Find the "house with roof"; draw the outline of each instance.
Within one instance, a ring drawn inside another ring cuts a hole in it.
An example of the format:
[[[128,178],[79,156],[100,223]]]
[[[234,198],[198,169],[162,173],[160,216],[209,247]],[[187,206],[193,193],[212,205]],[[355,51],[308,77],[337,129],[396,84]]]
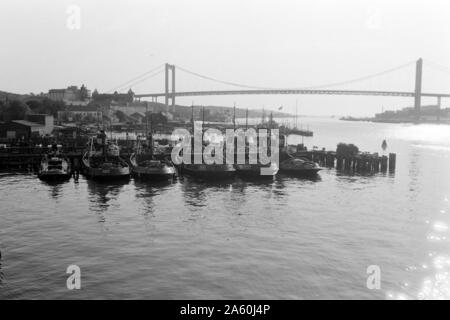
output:
[[[103,113],[96,108],[89,106],[73,106],[65,110],[58,111],[57,116],[59,122],[97,122],[102,121]]]
[[[0,124],[0,138],[15,139],[28,139],[33,136],[41,136],[46,134],[46,129],[45,125],[25,120],[14,120],[6,122]]]
[[[136,123],[140,124],[144,122],[146,117],[145,114],[144,114],[140,112],[136,112],[132,114],[129,117],[133,119]]]

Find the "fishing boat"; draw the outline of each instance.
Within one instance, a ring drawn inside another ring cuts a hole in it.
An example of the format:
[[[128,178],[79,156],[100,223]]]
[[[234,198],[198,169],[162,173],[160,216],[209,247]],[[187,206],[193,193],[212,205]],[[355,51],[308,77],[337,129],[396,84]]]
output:
[[[318,164],[312,161],[302,158],[290,158],[285,160],[280,163],[280,168],[279,172],[285,174],[301,176],[312,176],[317,174],[322,168],[318,166]]]
[[[175,168],[170,160],[158,158],[153,152],[153,147],[152,145],[147,148],[143,147],[139,141],[138,146],[136,151],[130,157],[131,171],[134,177],[145,179],[154,180],[161,180],[172,179],[175,175],[176,171]],[[153,141],[150,138],[149,141]]]
[[[57,150],[57,147],[52,147],[52,152],[48,153],[41,161],[39,170],[38,175],[39,179],[48,181],[65,180],[70,179],[71,175],[71,166],[70,161]]]
[[[84,168],[84,172],[88,178],[97,179],[122,179],[129,178],[130,174],[130,168],[126,161],[119,156],[119,146],[111,141],[106,141],[106,136],[103,132],[97,136],[97,143],[95,143],[93,137],[90,141],[89,150],[85,152],[82,159],[82,163]]]
[[[264,165],[259,163],[254,164],[250,164],[249,158],[250,158],[248,143],[255,142],[252,140],[248,141],[246,137],[245,164],[236,164],[235,167],[237,174],[242,177],[251,178],[272,178],[279,172],[279,167],[277,163],[273,162]],[[272,130],[273,122],[273,116],[271,112],[269,124],[270,124],[269,130]],[[246,111],[246,122],[245,126],[246,132],[248,129],[248,108]],[[258,158],[258,154],[253,154],[255,160]],[[270,145],[270,138],[268,138],[267,144]],[[264,115],[263,117],[263,124],[264,122]]]
[[[218,163],[211,164],[207,164],[203,163],[199,164],[188,164],[183,163],[179,167],[181,173],[200,178],[205,179],[225,179],[234,177],[236,173],[236,170],[233,164],[216,164]],[[192,108],[192,130],[194,133],[194,116],[193,105]],[[203,134],[204,116],[204,107],[202,113],[203,118],[202,123],[202,139],[204,138]],[[192,159],[196,158],[194,154],[192,154]],[[203,145],[205,148],[205,142],[203,139]],[[200,157],[203,158],[203,153]],[[194,142],[192,140],[192,145]],[[235,120],[232,121],[235,123]]]

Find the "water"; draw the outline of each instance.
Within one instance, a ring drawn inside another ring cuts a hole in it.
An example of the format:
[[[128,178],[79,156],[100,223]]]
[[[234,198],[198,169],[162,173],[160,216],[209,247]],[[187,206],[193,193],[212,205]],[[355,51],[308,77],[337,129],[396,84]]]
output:
[[[305,140],[305,145],[332,148],[339,142],[354,142],[361,150],[381,152],[381,141],[386,138],[389,152],[397,152],[397,169],[395,174],[357,175],[338,173],[333,169],[322,171],[318,179],[309,180],[279,176],[274,181],[256,182],[238,180],[204,183],[188,178],[171,183],[155,184],[133,181],[116,184],[103,184],[81,179],[60,184],[46,184],[30,174],[0,173],[0,249],[2,254],[0,270],[0,299],[100,298],[217,299],[335,299],[353,298],[394,299],[450,298],[450,246],[449,242],[450,208],[450,127],[435,125],[378,124],[357,122],[342,122],[332,119],[305,119],[316,136]],[[81,267],[82,289],[70,291],[66,289],[67,267],[73,263]],[[368,265],[378,265],[381,270],[381,290],[369,290],[366,285]]]

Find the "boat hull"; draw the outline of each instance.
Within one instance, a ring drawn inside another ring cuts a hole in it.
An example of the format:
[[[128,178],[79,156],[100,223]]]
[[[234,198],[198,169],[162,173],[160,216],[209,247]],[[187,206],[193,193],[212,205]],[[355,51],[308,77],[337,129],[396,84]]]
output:
[[[112,180],[125,179],[129,179],[130,175],[130,168],[123,159],[118,160],[124,165],[121,167],[97,168],[91,167],[88,158],[86,154],[82,160],[85,175],[89,178],[101,180]]]
[[[136,178],[140,179],[149,180],[166,180],[173,179],[176,173],[175,167],[163,162],[158,164],[157,166],[148,166],[138,165],[136,161],[136,154],[132,154],[130,158],[131,168],[132,175]]]
[[[167,167],[166,167],[159,169],[155,169],[138,166],[132,166],[132,175],[137,178],[141,179],[150,180],[159,180],[172,179],[175,175],[175,168]]]
[[[120,169],[114,170],[110,169],[108,170],[96,169],[88,167],[86,169],[85,167],[85,172],[86,176],[93,179],[106,180],[128,179],[130,176],[130,172],[129,168]]]
[[[236,172],[239,176],[243,177],[258,178],[264,179],[265,178],[272,178],[277,174],[279,170],[277,165],[274,163],[268,166],[249,164],[247,164],[235,165]],[[261,170],[264,168],[266,169],[265,171],[263,175]]]
[[[181,166],[182,174],[187,174],[191,176],[198,177],[204,179],[225,179],[234,177],[236,174],[235,168],[231,165],[208,165],[204,164],[200,165],[192,164],[185,164]]]
[[[45,172],[42,172],[38,174],[38,178],[44,181],[62,181],[70,179],[71,175],[70,172],[58,171],[49,171]]]
[[[312,176],[317,175],[320,170],[322,170],[322,168],[304,169],[282,169],[282,168],[278,171],[282,174],[284,174],[294,176]]]

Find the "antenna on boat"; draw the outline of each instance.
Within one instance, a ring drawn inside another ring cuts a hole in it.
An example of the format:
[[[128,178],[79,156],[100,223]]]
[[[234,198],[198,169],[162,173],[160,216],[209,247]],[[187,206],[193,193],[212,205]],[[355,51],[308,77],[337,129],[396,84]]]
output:
[[[204,130],[205,117],[203,116],[205,116],[204,112],[205,114],[205,108],[206,107],[202,106],[202,134]]]
[[[248,107],[246,110],[246,131],[248,128]]]
[[[146,123],[146,139],[148,136],[148,102],[146,102],[146,111],[145,115]]]
[[[191,111],[192,115],[191,116],[192,130],[194,134],[194,126],[195,128],[194,119],[194,103],[192,100]]]
[[[234,101],[233,114],[233,128],[235,131],[236,127],[236,104]]]

